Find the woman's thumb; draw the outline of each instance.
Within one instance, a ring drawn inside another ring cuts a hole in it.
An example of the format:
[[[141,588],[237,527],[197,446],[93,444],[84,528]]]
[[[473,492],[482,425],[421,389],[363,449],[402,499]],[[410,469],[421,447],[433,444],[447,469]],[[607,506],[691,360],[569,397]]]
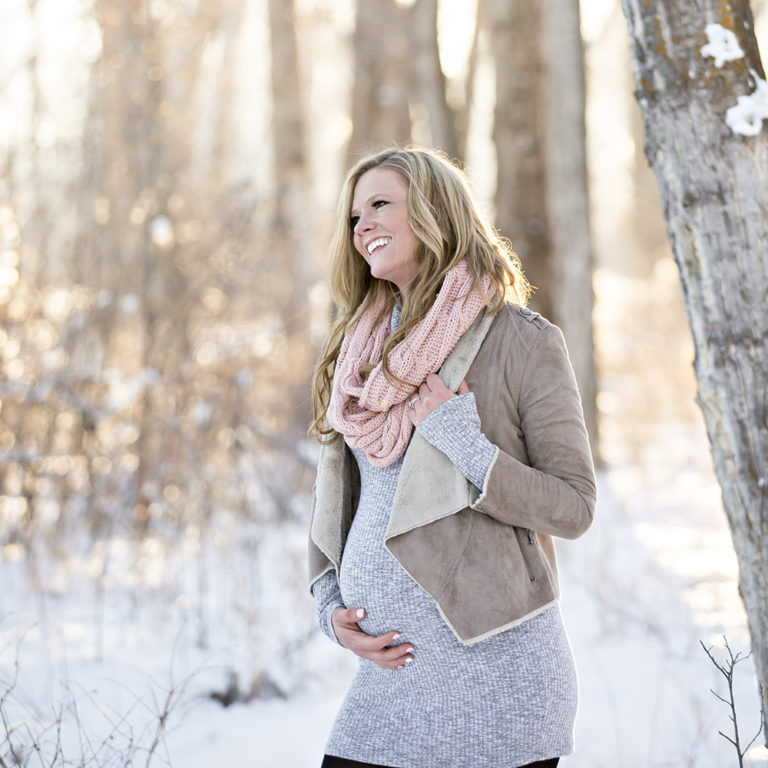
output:
[[[466,381],[467,380],[462,380],[458,388],[457,393],[458,395],[469,394],[470,390]]]

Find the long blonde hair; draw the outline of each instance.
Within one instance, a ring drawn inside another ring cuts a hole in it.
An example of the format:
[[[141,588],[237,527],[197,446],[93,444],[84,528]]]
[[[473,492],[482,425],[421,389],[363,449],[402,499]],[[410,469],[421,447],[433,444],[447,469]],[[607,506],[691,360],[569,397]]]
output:
[[[386,340],[382,352],[383,372],[394,385],[398,383],[387,365],[388,354],[426,314],[434,301],[447,271],[462,259],[466,260],[477,287],[482,274],[490,275],[496,289],[488,304],[488,311],[495,314],[507,299],[524,306],[530,294],[531,288],[508,241],[500,237],[478,210],[464,173],[441,152],[417,147],[400,148],[394,147],[362,159],[349,171],[343,185],[338,206],[336,230],[330,246],[330,292],[338,311],[314,374],[312,389],[314,418],[307,434],[321,442],[330,442],[338,436],[325,420],[330,398],[335,365],[346,330],[355,319],[384,295],[386,299],[382,317],[390,313],[397,298],[397,289],[391,282],[371,276],[367,263],[354,247],[350,215],[355,187],[362,175],[373,168],[386,168],[398,172],[408,184],[408,221],[419,242],[416,252],[418,271],[409,284],[407,294],[403,299],[400,326]]]

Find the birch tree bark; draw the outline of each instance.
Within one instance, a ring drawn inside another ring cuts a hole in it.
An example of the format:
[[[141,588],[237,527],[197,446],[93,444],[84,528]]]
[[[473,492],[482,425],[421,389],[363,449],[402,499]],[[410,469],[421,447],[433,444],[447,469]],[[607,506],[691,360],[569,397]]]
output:
[[[645,127],[647,155],[661,191],[668,233],[680,274],[696,351],[697,399],[703,413],[739,566],[741,594],[745,605],[763,703],[764,738],[768,739],[768,311],[768,132],[762,119],[768,117],[768,89],[758,51],[749,0],[690,0],[671,3],[658,0],[622,0],[631,38],[632,64]]]

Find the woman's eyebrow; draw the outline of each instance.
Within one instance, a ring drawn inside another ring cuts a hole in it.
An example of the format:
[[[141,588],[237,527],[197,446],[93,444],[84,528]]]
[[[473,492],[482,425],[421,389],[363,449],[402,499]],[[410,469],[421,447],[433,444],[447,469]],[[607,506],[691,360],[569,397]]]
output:
[[[363,201],[363,205],[367,204],[368,203],[379,195],[377,194],[373,194],[365,200]],[[354,215],[356,213],[357,209],[353,207],[350,211],[350,215]]]
[[[368,197],[363,201],[363,205],[369,203],[376,198],[392,198],[392,193],[376,192]],[[356,209],[352,207],[350,213],[354,213]]]

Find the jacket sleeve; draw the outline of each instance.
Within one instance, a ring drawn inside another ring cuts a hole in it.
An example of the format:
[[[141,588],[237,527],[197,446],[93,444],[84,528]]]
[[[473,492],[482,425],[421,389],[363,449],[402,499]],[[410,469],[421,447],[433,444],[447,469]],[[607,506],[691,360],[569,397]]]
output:
[[[520,381],[518,408],[529,464],[524,463],[498,448],[474,508],[502,522],[563,538],[576,538],[585,532],[592,521],[596,499],[596,485],[592,460],[578,390],[561,331],[553,324],[540,329],[529,350]]]

